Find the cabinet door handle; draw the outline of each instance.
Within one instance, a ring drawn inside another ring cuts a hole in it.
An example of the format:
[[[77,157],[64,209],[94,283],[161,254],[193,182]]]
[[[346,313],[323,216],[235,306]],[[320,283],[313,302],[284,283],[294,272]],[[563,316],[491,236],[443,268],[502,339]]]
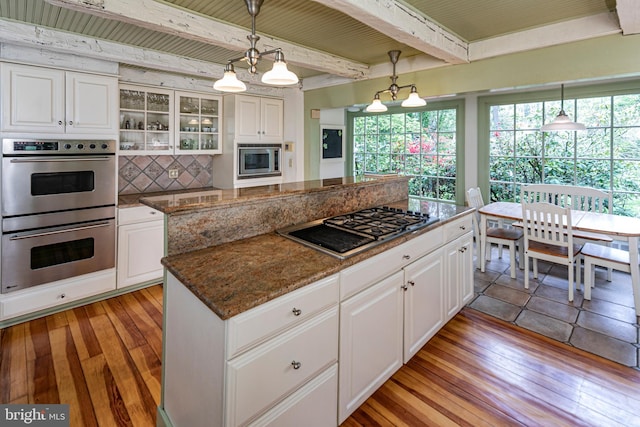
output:
[[[71,119],[68,124],[71,125],[73,125],[73,121]]]
[[[60,127],[63,123],[63,121],[58,121],[58,125],[60,125]]]
[[[465,229],[466,231],[466,226],[463,225],[459,227],[460,229],[464,231]]]
[[[408,288],[407,284],[404,284],[400,287],[405,291],[409,290],[408,289]]]
[[[408,281],[408,284],[412,285],[410,286],[415,286],[415,282],[413,281]]]
[[[292,367],[296,370],[300,368],[301,366],[301,362],[298,362],[294,360],[294,361],[291,362]]]
[[[467,248],[465,247],[463,247],[459,249],[459,252],[463,253],[467,251],[466,250]]]
[[[412,259],[411,258],[411,256],[406,254],[401,257],[406,260]]]
[[[300,316],[302,312],[301,309],[298,309],[294,307],[292,310],[292,313],[296,316]]]

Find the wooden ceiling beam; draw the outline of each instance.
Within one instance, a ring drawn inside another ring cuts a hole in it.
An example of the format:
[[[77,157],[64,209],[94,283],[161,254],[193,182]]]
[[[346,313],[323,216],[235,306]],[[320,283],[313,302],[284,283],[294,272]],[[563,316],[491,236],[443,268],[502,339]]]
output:
[[[631,35],[640,33],[640,10],[637,0],[616,0],[616,9],[620,25],[623,35]]]
[[[119,21],[155,31],[205,43],[238,52],[240,57],[250,47],[246,37],[252,31],[227,24],[162,3],[151,0],[138,0],[134,2],[127,0],[44,0],[52,5],[112,20]],[[326,53],[306,48],[261,34],[260,39],[261,50],[266,51],[281,47],[284,52],[286,61],[294,65],[354,79],[362,79],[367,77],[368,71],[367,65]]]
[[[445,29],[429,17],[399,1],[393,0],[312,0],[350,16],[392,38],[436,58],[452,64],[468,63],[468,43]]]

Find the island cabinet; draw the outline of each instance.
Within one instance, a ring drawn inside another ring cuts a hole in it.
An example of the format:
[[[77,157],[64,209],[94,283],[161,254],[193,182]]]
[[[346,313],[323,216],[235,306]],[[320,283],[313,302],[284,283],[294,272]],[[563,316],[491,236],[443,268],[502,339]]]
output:
[[[26,65],[4,63],[0,64],[2,87],[5,94],[2,98],[2,131],[9,132],[88,134],[94,135],[99,134],[112,136],[117,134],[118,84],[117,77],[60,70]]]
[[[338,276],[334,275],[287,294],[226,320],[222,320],[170,274],[168,274],[165,304],[165,321],[163,400],[164,412],[173,426],[233,426],[246,425],[275,426],[300,425],[298,420],[305,420],[304,426],[328,426],[337,423],[338,300]]]
[[[465,249],[471,241],[471,218],[469,214],[460,218],[428,232],[405,243],[346,269],[341,272],[339,384],[339,424],[344,421],[398,369],[419,351],[430,338],[434,336],[450,317],[449,305],[456,306],[456,313],[463,305],[463,296],[468,299],[469,284],[461,284],[460,280],[472,280],[471,248]],[[448,253],[455,248],[453,257]]]

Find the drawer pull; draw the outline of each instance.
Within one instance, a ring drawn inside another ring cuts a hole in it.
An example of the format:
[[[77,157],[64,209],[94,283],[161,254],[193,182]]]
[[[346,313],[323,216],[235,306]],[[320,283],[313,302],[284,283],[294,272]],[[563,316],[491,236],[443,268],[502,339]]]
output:
[[[294,361],[291,362],[292,367],[296,370],[300,368],[301,366],[301,362],[298,362],[294,360]]]
[[[156,211],[151,211],[149,212],[151,215],[155,215],[156,213]]]
[[[302,312],[301,310],[294,307],[292,310],[292,313],[296,316],[300,316]]]
[[[67,294],[64,293],[60,294],[59,298],[62,299],[63,299],[67,296],[65,295]]]
[[[463,225],[459,227],[460,229],[464,231],[465,229],[466,231],[466,226]]]
[[[411,258],[411,256],[406,254],[401,257],[406,260],[412,259]]]

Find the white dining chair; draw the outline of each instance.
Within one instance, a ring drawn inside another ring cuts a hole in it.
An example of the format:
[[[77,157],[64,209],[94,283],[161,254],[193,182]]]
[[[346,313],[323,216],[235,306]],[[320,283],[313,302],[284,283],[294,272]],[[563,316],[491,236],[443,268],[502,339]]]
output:
[[[467,201],[469,206],[475,208],[475,211],[472,218],[473,222],[473,227],[477,250],[477,258],[478,268],[481,268],[481,263],[491,259],[491,244],[497,244],[499,248],[499,256],[501,257],[502,246],[506,246],[509,248],[510,260],[510,272],[511,278],[516,279],[516,248],[518,251],[518,261],[520,268],[522,268],[523,248],[522,240],[523,236],[523,231],[519,229],[499,227],[487,227],[486,237],[481,235],[480,216],[478,210],[485,205],[479,188],[470,188],[467,192]],[[486,239],[486,252],[484,257],[480,255],[481,241],[482,238]]]
[[[529,184],[523,186],[521,190],[521,202],[547,202],[564,207],[569,207],[575,211],[595,212],[604,213],[611,213],[612,205],[612,197],[611,193],[590,187],[558,184]],[[602,245],[611,246],[613,242],[613,237],[604,234],[585,231],[574,231],[574,235],[575,243],[583,244],[590,242],[596,243]],[[608,269],[607,281],[611,281],[612,274],[612,270]]]
[[[628,251],[591,243],[586,243],[583,247],[581,253],[584,259],[584,297],[587,301],[591,299],[591,290],[595,283],[595,266],[600,266],[609,269],[630,273],[630,255]],[[640,292],[640,284],[638,278],[631,276],[633,295],[638,295]],[[636,315],[640,317],[640,307],[635,307]]]
[[[573,302],[574,290],[574,266],[582,246],[574,243],[571,209],[544,202],[536,202],[534,203],[522,203],[522,211],[524,235],[525,278],[524,283],[525,289],[529,289],[529,258],[533,259],[533,278],[538,279],[538,260],[548,261],[553,263],[566,265],[568,269],[568,300]],[[575,268],[576,284],[580,284],[580,268]]]

